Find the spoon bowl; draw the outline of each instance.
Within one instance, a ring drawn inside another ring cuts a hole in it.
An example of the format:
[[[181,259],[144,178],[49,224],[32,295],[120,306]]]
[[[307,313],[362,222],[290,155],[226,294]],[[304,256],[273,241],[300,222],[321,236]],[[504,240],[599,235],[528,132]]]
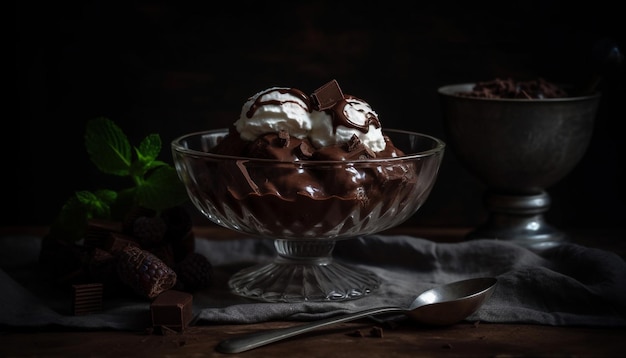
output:
[[[332,317],[296,326],[253,333],[224,340],[218,344],[216,350],[222,353],[238,353],[246,351],[320,328],[338,323],[350,321],[365,317],[383,313],[405,313],[410,319],[423,324],[437,326],[444,326],[453,324],[463,320],[480,308],[485,301],[489,299],[495,288],[498,279],[490,277],[468,279],[454,282],[430,289],[417,296],[408,307],[393,307],[393,306],[373,308],[336,317]]]
[[[422,293],[412,302],[405,314],[413,320],[422,324],[443,326],[457,323],[473,313],[490,297],[495,287],[497,280],[494,278],[476,278],[466,280],[458,281],[433,288]]]

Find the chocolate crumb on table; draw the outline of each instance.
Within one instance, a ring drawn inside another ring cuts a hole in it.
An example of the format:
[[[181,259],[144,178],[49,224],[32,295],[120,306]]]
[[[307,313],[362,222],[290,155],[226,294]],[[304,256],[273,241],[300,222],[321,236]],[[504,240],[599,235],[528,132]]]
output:
[[[348,333],[345,335],[352,337],[364,337],[364,334],[360,331],[362,330],[355,330],[353,331]]]
[[[370,332],[369,332],[371,337],[382,338],[383,336],[383,329],[380,327],[375,326],[371,328]]]

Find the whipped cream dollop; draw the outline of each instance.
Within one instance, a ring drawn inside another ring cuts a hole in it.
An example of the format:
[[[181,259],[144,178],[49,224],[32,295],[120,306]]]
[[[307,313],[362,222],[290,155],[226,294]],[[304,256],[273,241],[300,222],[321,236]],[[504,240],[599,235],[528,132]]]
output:
[[[247,100],[243,105],[239,120],[235,121],[235,126],[242,139],[253,141],[264,134],[284,130],[288,131],[290,135],[301,139],[307,136],[311,130],[313,125],[311,117],[311,106],[309,96],[297,89],[281,87],[274,87],[258,92]]]
[[[274,87],[258,92],[247,100],[244,104],[239,118],[234,124],[242,139],[252,141],[265,134],[273,132],[286,131],[292,136],[301,139],[308,138],[312,145],[317,148],[348,143],[354,136],[358,137],[362,144],[376,153],[385,149],[386,143],[377,114],[366,101],[353,96],[343,94],[336,81],[334,80],[317,89],[311,96],[298,89],[286,87]]]

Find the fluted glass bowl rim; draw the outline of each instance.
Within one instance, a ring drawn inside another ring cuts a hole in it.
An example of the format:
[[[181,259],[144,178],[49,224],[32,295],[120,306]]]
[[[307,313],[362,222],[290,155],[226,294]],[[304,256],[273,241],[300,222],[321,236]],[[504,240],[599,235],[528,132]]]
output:
[[[362,163],[385,163],[410,160],[432,156],[443,152],[446,147],[446,143],[437,137],[419,132],[395,129],[387,129],[383,130],[383,134],[387,133],[392,133],[400,135],[415,136],[425,138],[431,140],[434,144],[432,148],[414,153],[406,153],[402,156],[346,160],[309,160],[287,161],[282,160],[239,156],[217,154],[188,148],[181,144],[187,139],[202,135],[229,134],[228,128],[219,128],[192,132],[181,135],[173,139],[171,143],[172,149],[187,156],[220,159],[231,161],[239,161],[243,160],[269,164],[277,164],[294,163],[305,166],[313,165],[317,166],[328,165],[344,165],[353,163],[357,164]]]

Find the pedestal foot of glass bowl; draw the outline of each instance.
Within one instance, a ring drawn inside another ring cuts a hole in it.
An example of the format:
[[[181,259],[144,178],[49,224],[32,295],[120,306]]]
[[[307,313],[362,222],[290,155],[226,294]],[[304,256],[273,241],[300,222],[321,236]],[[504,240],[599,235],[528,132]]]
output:
[[[537,194],[529,195],[507,195],[490,192],[485,195],[485,204],[490,216],[486,223],[468,234],[467,239],[495,239],[514,243],[534,251],[538,251],[557,246],[569,240],[563,232],[546,223],[544,216],[550,206],[550,197],[547,192],[543,191]]]
[[[230,288],[234,293],[245,297],[268,302],[339,301],[357,299],[369,294],[376,290],[380,284],[380,278],[372,272],[332,260],[332,252],[335,245],[334,241],[321,240],[317,241],[285,240],[275,240],[274,244],[278,254],[273,263],[258,265],[241,270],[232,276],[229,281]]]

